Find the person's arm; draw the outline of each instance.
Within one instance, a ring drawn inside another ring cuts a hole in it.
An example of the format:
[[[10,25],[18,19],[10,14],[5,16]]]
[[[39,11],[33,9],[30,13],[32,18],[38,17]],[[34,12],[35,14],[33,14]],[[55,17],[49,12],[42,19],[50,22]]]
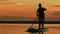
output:
[[[48,9],[44,8],[42,8],[46,11]]]
[[[48,10],[46,8],[43,10]]]

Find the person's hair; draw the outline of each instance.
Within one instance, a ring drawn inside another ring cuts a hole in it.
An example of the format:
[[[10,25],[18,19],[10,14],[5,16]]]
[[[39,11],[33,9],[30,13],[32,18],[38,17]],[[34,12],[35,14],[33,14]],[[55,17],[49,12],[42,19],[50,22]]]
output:
[[[41,3],[39,3],[39,7],[41,7]]]

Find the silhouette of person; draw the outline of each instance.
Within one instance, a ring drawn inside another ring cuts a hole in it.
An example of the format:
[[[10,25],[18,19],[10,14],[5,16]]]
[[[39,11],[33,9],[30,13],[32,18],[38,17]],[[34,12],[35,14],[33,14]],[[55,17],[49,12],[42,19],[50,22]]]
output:
[[[42,29],[44,26],[44,11],[48,10],[47,9],[43,7],[42,6],[40,2],[39,4],[39,8],[37,9],[37,13],[39,25],[39,30],[42,24]]]

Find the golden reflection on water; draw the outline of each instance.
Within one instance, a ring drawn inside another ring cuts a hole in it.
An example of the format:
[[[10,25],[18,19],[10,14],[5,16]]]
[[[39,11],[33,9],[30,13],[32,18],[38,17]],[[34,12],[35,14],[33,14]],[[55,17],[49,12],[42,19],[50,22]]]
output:
[[[32,25],[30,24],[0,24],[0,34],[32,34],[28,32],[24,32]],[[45,28],[48,28],[50,30],[46,32],[43,33],[48,34],[60,34],[60,24],[45,24]],[[33,27],[34,28],[38,28],[38,24],[34,24]],[[33,34],[37,34],[39,33],[35,33]]]

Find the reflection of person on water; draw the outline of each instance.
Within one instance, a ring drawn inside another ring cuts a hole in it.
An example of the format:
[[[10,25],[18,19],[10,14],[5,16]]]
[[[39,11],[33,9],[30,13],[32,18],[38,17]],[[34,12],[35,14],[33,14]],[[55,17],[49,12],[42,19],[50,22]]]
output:
[[[40,3],[39,4],[39,8],[37,9],[37,13],[39,25],[39,29],[42,23],[42,29],[44,26],[44,10],[45,12],[46,8],[42,7]]]

